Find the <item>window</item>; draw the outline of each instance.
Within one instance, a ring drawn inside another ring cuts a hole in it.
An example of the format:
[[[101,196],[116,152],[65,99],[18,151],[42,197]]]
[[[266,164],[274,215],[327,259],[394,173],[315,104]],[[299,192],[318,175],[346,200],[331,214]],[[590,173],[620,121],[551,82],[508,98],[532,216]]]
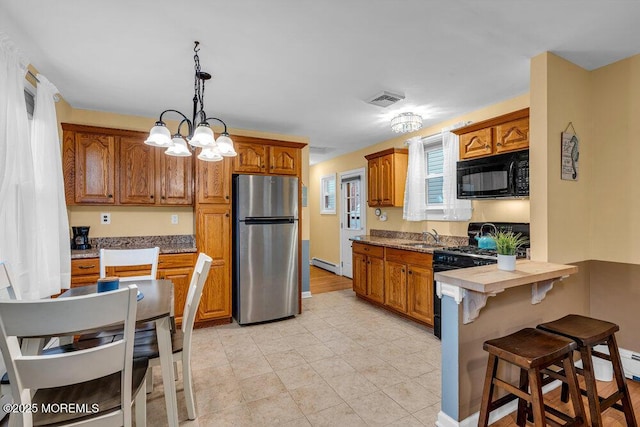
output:
[[[443,175],[444,157],[442,139],[440,134],[424,139],[425,153],[425,203],[428,210],[443,209]]]
[[[341,187],[343,188],[344,217],[342,221],[343,228],[354,230],[361,230],[361,186],[360,175],[342,179]]]
[[[334,173],[330,175],[326,175],[321,178],[321,214],[336,214],[336,178]]]

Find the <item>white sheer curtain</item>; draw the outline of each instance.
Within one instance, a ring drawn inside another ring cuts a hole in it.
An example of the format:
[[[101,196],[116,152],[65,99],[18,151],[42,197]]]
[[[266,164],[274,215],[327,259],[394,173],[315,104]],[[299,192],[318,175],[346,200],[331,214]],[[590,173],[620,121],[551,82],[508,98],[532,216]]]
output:
[[[40,298],[59,293],[62,288],[68,288],[70,284],[70,246],[67,209],[65,199],[61,152],[54,99],[59,90],[44,76],[39,74],[34,114],[32,124],[31,143],[35,176],[36,201],[37,205],[36,212],[37,233],[38,239],[36,264],[38,268],[34,282],[40,294]]]
[[[464,125],[467,123],[458,123],[453,126],[442,130],[443,154],[443,219],[449,221],[466,221],[470,219],[472,213],[471,200],[457,199],[456,167],[456,163],[459,159],[459,137],[450,131]]]
[[[36,202],[33,163],[29,134],[29,125],[24,96],[24,81],[27,61],[7,36],[0,32],[0,260],[6,261],[14,284],[19,288],[24,299],[35,299],[40,297],[38,290],[33,286],[36,269],[37,228],[36,223]]]
[[[421,137],[414,137],[407,141],[409,146],[408,163],[408,167],[405,190],[403,213],[403,219],[410,221],[421,221],[427,219],[427,215],[425,194],[426,190],[425,185],[426,173],[424,145]]]

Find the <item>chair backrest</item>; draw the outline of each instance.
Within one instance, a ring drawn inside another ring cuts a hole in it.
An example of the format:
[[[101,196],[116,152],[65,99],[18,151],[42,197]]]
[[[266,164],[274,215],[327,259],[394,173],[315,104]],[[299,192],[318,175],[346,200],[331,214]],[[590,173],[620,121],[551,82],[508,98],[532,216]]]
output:
[[[159,255],[159,247],[138,249],[100,249],[100,278],[106,277],[106,267],[151,265],[150,274],[144,275],[124,277],[120,277],[121,282],[140,280],[156,279]]]
[[[189,287],[187,297],[185,303],[181,328],[183,332],[185,341],[183,348],[188,347],[193,329],[194,321],[195,323],[196,312],[200,302],[204,285],[206,281],[212,262],[212,258],[203,253],[199,253]]]
[[[13,287],[8,270],[6,263],[0,260],[0,299],[4,299],[17,300],[21,299],[20,294],[18,289]]]
[[[132,375],[134,335],[137,304],[136,298],[137,286],[132,285],[119,290],[76,297],[29,301],[0,301],[0,347],[9,375],[10,384],[15,403],[29,407],[32,393],[41,388],[54,388],[88,381],[121,371],[121,408],[113,415],[121,423],[131,419]],[[43,355],[25,355],[20,348],[19,339],[25,337],[60,335],[72,335],[83,330],[96,329],[124,322],[124,336],[122,340],[72,352]],[[31,425],[31,413],[14,414],[23,419],[21,425]]]

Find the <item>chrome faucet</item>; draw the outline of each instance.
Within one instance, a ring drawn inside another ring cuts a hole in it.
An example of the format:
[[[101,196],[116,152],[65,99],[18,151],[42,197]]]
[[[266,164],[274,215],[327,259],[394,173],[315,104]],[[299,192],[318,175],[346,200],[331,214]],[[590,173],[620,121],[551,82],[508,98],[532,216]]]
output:
[[[431,236],[436,244],[440,244],[440,236],[436,230],[434,229],[432,229],[433,233],[432,233],[428,231],[423,231],[423,238],[426,243],[428,236]]]

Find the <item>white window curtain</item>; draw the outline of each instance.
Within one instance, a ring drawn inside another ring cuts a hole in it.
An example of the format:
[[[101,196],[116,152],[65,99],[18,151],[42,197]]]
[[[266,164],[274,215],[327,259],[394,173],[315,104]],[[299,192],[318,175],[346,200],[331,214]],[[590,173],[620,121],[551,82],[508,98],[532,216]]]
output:
[[[0,259],[6,262],[14,284],[19,290],[23,299],[34,299],[45,298],[59,292],[62,287],[68,287],[70,279],[70,255],[68,229],[64,199],[60,150],[52,91],[58,91],[42,76],[38,76],[43,84],[38,86],[37,104],[34,113],[33,138],[32,140],[24,95],[24,86],[27,61],[6,34],[0,33]]]
[[[29,133],[29,125],[24,96],[24,82],[27,61],[6,34],[0,34],[0,260],[6,261],[13,282],[19,289],[24,299],[36,299],[41,296],[34,286],[33,279],[37,272],[35,263],[37,246],[36,203],[33,163]]]
[[[65,200],[60,141],[54,99],[59,90],[44,76],[39,73],[35,107],[32,123],[31,142],[35,175],[38,250],[36,263],[38,267],[35,284],[41,297],[48,296],[59,293],[62,288],[69,288],[71,275],[70,246],[67,209]]]
[[[471,200],[457,199],[456,167],[456,163],[459,159],[459,137],[450,131],[468,123],[458,123],[453,126],[442,130],[443,152],[444,157],[443,174],[443,219],[447,221],[468,221],[471,217],[472,213]]]
[[[408,162],[408,167],[404,198],[403,215],[403,219],[410,221],[422,221],[427,219],[427,213],[425,199],[425,185],[426,173],[424,147],[421,137],[414,137],[407,141],[409,147]]]

